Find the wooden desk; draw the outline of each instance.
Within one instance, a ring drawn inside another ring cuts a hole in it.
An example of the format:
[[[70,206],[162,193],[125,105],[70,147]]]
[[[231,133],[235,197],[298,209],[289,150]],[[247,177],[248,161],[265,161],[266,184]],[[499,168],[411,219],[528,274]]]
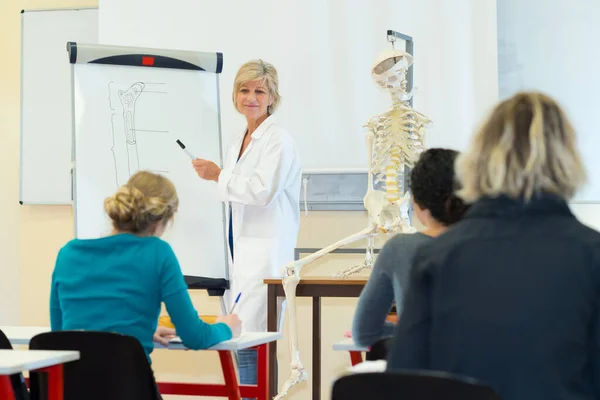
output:
[[[8,400],[14,399],[14,394],[10,378],[10,375],[16,374],[25,371],[35,371],[48,373],[48,400],[62,400],[64,391],[63,374],[63,363],[79,360],[80,356],[79,351],[59,351],[37,350],[0,350],[0,398]]]
[[[346,279],[340,279],[328,277],[307,277],[301,279],[296,290],[296,297],[312,297],[313,307],[312,363],[312,400],[320,400],[321,382],[321,297],[358,297],[366,284],[368,277],[350,277]],[[268,322],[267,330],[272,331],[277,331],[277,297],[285,297],[281,278],[271,278],[263,280],[268,286]],[[269,350],[269,363],[271,367],[269,373],[269,398],[274,397],[277,393],[276,348],[276,343],[272,343]]]
[[[237,338],[222,342],[205,350],[218,351],[225,380],[225,384],[197,384],[162,382],[157,382],[161,394],[192,396],[219,396],[237,400],[241,397],[248,398],[256,398],[260,400],[267,400],[269,371],[268,358],[268,350],[269,344],[274,343],[283,336],[278,332],[249,332]],[[258,376],[257,385],[239,385],[232,357],[231,352],[248,348],[257,348],[258,358]],[[1,329],[13,345],[28,345],[32,337],[38,334],[51,331],[48,327],[32,326],[0,326]],[[155,349],[187,350],[179,338],[173,338],[167,347],[154,342]]]

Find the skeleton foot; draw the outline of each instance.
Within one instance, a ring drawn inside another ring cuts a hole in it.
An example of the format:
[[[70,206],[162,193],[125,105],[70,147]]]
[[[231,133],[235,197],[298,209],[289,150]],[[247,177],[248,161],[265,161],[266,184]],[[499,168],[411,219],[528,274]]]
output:
[[[361,264],[356,265],[345,269],[338,272],[333,275],[333,277],[337,278],[344,279],[352,275],[360,272],[366,269],[371,269],[373,268],[373,264],[374,263],[365,261]]]
[[[280,400],[286,397],[288,393],[289,389],[301,382],[307,380],[308,375],[304,369],[304,368],[300,362],[299,365],[295,365],[292,369],[290,376],[287,381],[285,381],[280,392],[273,400]]]

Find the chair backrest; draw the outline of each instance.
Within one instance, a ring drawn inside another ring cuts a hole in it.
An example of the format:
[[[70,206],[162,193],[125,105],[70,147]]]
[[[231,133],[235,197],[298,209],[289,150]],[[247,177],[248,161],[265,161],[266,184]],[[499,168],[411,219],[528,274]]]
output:
[[[80,360],[64,364],[64,400],[77,400],[81,399],[92,400],[155,400],[158,396],[154,377],[146,355],[139,341],[130,336],[106,332],[84,331],[58,331],[40,334],[31,339],[30,348],[38,350],[75,350],[80,352]],[[46,387],[44,374],[32,373],[30,381],[32,398],[44,398]]]
[[[458,376],[450,374],[431,371],[409,371],[405,372],[361,373],[345,376],[335,381],[333,388],[332,400],[388,400],[392,399],[413,400],[501,400],[498,394],[490,387],[473,379]]]
[[[393,340],[392,336],[388,337],[385,337],[375,342],[366,353],[365,359],[368,361],[386,360],[391,345]]]
[[[11,375],[10,378],[16,400],[29,400],[29,395],[23,374],[20,373]],[[0,330],[0,349],[5,350],[12,350],[13,348],[9,340],[6,336],[2,330]]]

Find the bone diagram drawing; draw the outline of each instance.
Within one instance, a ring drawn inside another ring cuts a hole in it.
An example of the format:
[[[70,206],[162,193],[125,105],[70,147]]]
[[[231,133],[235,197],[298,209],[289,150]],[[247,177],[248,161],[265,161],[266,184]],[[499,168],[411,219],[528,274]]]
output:
[[[155,126],[157,121],[147,118],[151,115],[155,115],[154,110],[160,102],[157,96],[164,96],[168,94],[166,83],[150,82],[118,83],[111,81],[108,85],[108,97],[110,112],[110,125],[112,138],[111,150],[115,171],[115,185],[119,187],[127,182],[130,176],[141,169],[151,170],[161,173],[166,173],[164,166],[156,162],[151,155],[147,154],[149,142],[156,140],[156,134],[168,134],[169,132],[162,127]],[[147,125],[140,129],[136,125]],[[139,137],[138,134],[151,135]]]
[[[138,82],[132,85],[127,91],[118,90],[118,94],[123,110],[124,131],[126,140],[128,160],[128,170],[130,176],[140,169],[139,164],[139,159],[136,140],[135,121],[135,108],[137,100],[145,87],[144,83]]]

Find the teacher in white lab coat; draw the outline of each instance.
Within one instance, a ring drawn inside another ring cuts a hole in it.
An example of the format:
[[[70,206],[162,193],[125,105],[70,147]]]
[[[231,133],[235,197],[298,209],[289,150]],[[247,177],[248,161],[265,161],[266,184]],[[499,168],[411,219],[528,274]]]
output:
[[[298,152],[292,136],[276,122],[274,114],[280,102],[278,87],[278,74],[274,66],[261,60],[253,60],[242,65],[235,78],[233,92],[234,108],[246,117],[247,127],[232,142],[228,148],[222,170],[211,160],[197,159],[192,162],[199,178],[216,181],[221,199],[229,206],[227,231],[230,251],[232,284],[228,296],[229,307],[240,291],[241,297],[236,307],[244,331],[267,331],[267,288],[263,281],[266,277],[281,276],[281,270],[289,261],[293,261],[299,225],[299,202],[302,168]],[[246,384],[256,383],[256,350],[239,352],[240,382]]]

